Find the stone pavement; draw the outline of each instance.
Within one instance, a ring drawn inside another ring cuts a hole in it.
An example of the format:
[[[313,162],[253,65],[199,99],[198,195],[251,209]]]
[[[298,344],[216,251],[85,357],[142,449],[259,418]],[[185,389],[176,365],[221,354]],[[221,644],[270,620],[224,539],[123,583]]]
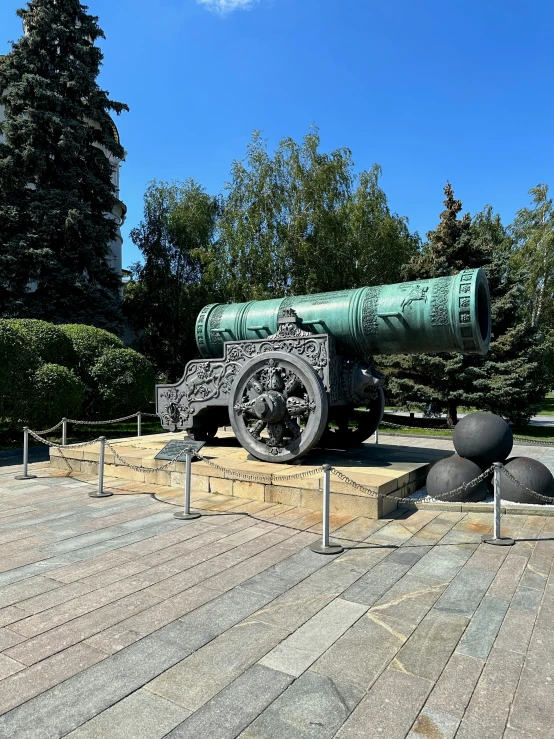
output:
[[[554,736],[554,517],[508,515],[503,521],[505,532],[518,539],[511,549],[480,544],[480,535],[489,531],[491,514],[428,511],[404,512],[379,521],[333,516],[334,537],[350,548],[331,558],[308,550],[320,529],[320,515],[291,507],[214,495],[193,495],[193,505],[207,515],[190,523],[173,519],[174,507],[109,481],[121,495],[96,500],[87,497],[96,480],[69,476],[37,463],[35,481],[14,481],[18,468],[3,467],[0,476],[0,739],[180,739],[327,739],[417,738],[524,739]]]

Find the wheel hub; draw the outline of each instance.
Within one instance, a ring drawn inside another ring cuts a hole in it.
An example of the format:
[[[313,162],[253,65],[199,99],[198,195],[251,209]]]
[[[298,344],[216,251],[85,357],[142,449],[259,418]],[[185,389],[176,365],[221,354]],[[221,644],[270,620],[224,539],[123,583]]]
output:
[[[256,398],[253,409],[254,413],[258,419],[265,421],[267,423],[276,423],[282,420],[286,412],[286,402],[283,396],[278,391],[269,391],[262,394]]]

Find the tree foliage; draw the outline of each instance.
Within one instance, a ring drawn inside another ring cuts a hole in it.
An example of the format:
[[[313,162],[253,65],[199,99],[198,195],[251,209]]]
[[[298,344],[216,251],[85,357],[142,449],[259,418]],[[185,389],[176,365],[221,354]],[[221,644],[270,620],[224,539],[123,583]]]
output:
[[[145,264],[137,263],[132,268],[134,279],[126,286],[124,298],[124,312],[136,335],[133,345],[154,363],[158,371],[173,381],[180,377],[189,358],[195,354],[194,325],[197,314],[205,304],[216,299],[211,288],[202,282],[202,266],[215,231],[218,208],[217,200],[209,196],[193,179],[181,183],[151,182],[144,196],[144,214],[141,223],[131,233],[131,239],[143,254]]]
[[[152,365],[145,357],[130,349],[118,348],[112,348],[104,352],[91,370],[98,398],[98,411],[106,415],[118,416],[148,409],[154,397],[154,370]]]
[[[427,234],[427,241],[420,254],[408,264],[404,272],[406,279],[422,279],[454,274],[465,268],[483,267],[488,277],[492,312],[492,338],[490,351],[485,358],[458,354],[412,355],[378,358],[378,362],[390,376],[389,387],[396,400],[404,404],[411,403],[427,404],[436,400],[446,407],[449,424],[456,423],[458,406],[472,406],[497,413],[517,422],[526,421],[538,408],[550,381],[543,359],[545,338],[529,321],[524,312],[524,276],[510,260],[513,246],[510,234],[489,205],[472,220],[468,213],[459,219],[462,203],[454,198],[452,187],[447,183],[445,190],[445,210],[441,215],[438,227]]]
[[[124,348],[121,340],[108,331],[91,326],[80,324],[65,324],[58,327],[70,340],[77,360],[76,365],[78,374],[87,385],[91,384],[91,370],[103,353],[112,348]]]
[[[81,417],[82,408],[85,395],[85,385],[76,375],[73,370],[55,363],[45,363],[39,367],[32,378],[33,390],[29,399],[26,420],[36,429],[42,429],[54,425],[64,417],[77,419]]]
[[[77,0],[29,0],[27,7],[16,11],[24,23],[27,34],[13,44],[9,54],[0,59],[0,91],[6,119],[0,125],[4,139],[0,144],[0,314],[6,317],[35,317],[57,322],[71,321],[94,324],[111,329],[120,328],[119,278],[108,262],[108,242],[115,237],[116,223],[104,215],[113,211],[116,200],[112,178],[112,166],[106,154],[122,159],[125,154],[115,133],[109,111],[120,112],[127,109],[126,105],[111,100],[96,82],[103,56],[95,42],[104,36],[97,19]]]
[[[540,184],[528,191],[532,198],[532,207],[519,209],[511,229],[515,240],[515,244],[513,261],[516,266],[527,273],[526,290],[532,325],[541,325],[554,328],[554,210],[552,198],[548,198],[548,185]]]
[[[356,176],[351,152],[346,147],[327,153],[320,152],[320,136],[317,128],[313,128],[299,144],[290,138],[283,139],[274,153],[270,154],[260,132],[255,132],[243,160],[234,162],[223,202],[222,214],[217,225],[217,239],[213,245],[207,274],[212,280],[216,290],[228,300],[241,301],[333,290],[394,281],[398,279],[400,268],[415,253],[419,240],[417,235],[410,234],[406,220],[390,212],[385,195],[379,184],[381,169],[377,166]]]
[[[60,327],[38,319],[14,319],[9,321],[10,325],[24,335],[33,351],[39,356],[42,362],[56,364],[71,368],[77,365],[77,356],[70,338]]]

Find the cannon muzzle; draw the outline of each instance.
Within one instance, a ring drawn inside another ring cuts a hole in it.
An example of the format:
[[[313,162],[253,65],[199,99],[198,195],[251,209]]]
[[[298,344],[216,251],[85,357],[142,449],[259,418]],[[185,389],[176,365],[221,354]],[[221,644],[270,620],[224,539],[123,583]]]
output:
[[[339,352],[362,358],[378,354],[455,353],[485,355],[490,345],[491,322],[490,298],[486,275],[482,269],[467,269],[456,275],[411,282],[302,296],[296,296],[237,304],[210,304],[201,311],[196,321],[196,341],[202,357],[222,357],[224,342],[263,339],[277,332],[279,319],[287,309],[293,309],[305,328],[319,334],[328,334],[333,337]]]

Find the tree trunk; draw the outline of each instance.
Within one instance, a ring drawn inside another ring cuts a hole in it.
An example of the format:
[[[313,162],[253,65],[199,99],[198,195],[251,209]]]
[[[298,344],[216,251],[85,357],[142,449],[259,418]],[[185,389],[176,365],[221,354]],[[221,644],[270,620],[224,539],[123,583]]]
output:
[[[456,424],[458,419],[457,416],[457,405],[454,401],[449,401],[447,405],[447,424],[449,428],[453,428]]]

